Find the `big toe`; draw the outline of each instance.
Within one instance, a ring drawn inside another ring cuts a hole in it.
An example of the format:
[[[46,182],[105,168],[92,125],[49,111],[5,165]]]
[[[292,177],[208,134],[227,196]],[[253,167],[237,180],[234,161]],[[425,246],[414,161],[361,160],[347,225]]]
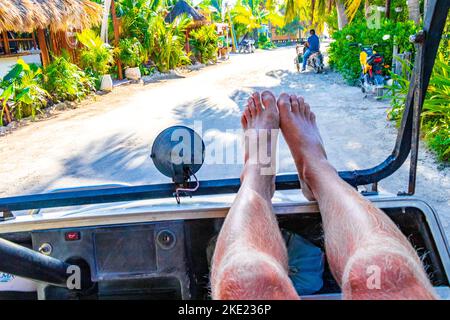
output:
[[[279,97],[277,101],[277,104],[280,114],[281,117],[289,117],[291,114],[291,106],[290,97],[288,94],[284,93],[282,93]]]
[[[276,111],[277,110],[276,105],[276,99],[273,93],[269,91],[263,91],[261,95],[262,103],[264,106],[266,110]]]

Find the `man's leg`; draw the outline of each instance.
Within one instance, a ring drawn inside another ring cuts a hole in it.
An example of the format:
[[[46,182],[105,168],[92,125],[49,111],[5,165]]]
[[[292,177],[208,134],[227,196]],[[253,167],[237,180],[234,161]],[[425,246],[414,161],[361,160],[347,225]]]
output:
[[[311,52],[309,49],[307,49],[304,54],[303,57],[302,66],[302,70],[303,72],[306,68],[307,63],[308,59],[312,53]]]
[[[212,298],[217,299],[298,299],[296,292],[288,276],[287,251],[275,217],[272,211],[271,199],[274,192],[274,174],[268,169],[273,163],[277,134],[271,130],[279,128],[279,116],[275,98],[272,93],[266,91],[260,96],[257,92],[249,99],[247,107],[241,120],[245,133],[255,133],[247,135],[253,141],[246,141],[245,165],[241,178],[242,182],[241,187],[233,204],[225,220],[217,241],[212,263],[211,278]],[[272,161],[263,165],[257,151],[252,149],[250,144],[254,145],[259,142],[257,150],[267,150]],[[262,138],[269,131],[271,134],[263,146]],[[253,140],[258,134],[258,141]]]
[[[293,155],[299,175],[310,196],[315,198],[318,202],[323,222],[327,258],[334,276],[340,285],[345,299],[432,299],[436,297],[432,287],[424,271],[420,260],[410,243],[390,219],[339,177],[336,171],[327,160],[314,114],[303,98],[282,94],[277,101],[280,114],[280,127]]]

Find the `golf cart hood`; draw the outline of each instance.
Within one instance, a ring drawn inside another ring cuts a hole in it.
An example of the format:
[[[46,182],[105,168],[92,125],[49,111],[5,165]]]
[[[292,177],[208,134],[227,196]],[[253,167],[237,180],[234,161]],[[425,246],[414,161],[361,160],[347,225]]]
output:
[[[173,199],[150,199],[144,200],[70,207],[24,211],[16,215],[14,219],[10,219],[0,223],[0,234],[21,231],[32,231],[56,228],[63,228],[113,224],[127,222],[132,223],[184,219],[220,218],[225,216],[235,198],[235,194],[217,194],[219,195],[197,196],[190,198],[183,198],[183,202],[179,204]],[[274,207],[276,213],[288,213],[289,211],[278,209],[287,207],[296,208],[292,212],[302,207],[302,211],[319,212],[317,202],[309,202],[296,190],[286,190],[284,191],[276,191],[273,200]],[[419,201],[412,197],[405,197],[399,198],[389,194],[379,194],[367,197],[369,199],[395,201],[401,204],[412,200]]]

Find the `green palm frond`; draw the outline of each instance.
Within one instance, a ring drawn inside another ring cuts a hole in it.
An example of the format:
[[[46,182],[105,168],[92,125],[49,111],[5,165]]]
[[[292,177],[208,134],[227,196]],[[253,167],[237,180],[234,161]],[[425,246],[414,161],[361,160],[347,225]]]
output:
[[[349,22],[351,22],[355,16],[359,9],[362,2],[362,0],[346,0],[345,3],[346,9],[346,13],[348,17]]]

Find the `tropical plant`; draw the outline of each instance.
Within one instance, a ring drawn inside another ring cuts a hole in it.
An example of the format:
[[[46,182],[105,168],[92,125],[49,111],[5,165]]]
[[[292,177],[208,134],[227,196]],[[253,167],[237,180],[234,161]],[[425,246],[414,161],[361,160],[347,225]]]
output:
[[[298,19],[305,21],[305,25],[316,28],[320,32],[323,28],[327,17],[333,10],[333,4],[335,4],[338,15],[339,29],[343,28],[347,23],[347,17],[345,13],[345,8],[343,0],[286,0],[285,3],[286,8],[285,11],[285,22],[288,23]]]
[[[279,35],[285,34],[289,34],[293,35],[304,29],[304,27],[300,21],[299,18],[297,18],[292,21],[288,23],[287,23],[282,27],[277,27],[275,30],[276,34],[281,34]]]
[[[202,11],[212,18],[212,21],[221,22],[225,21],[225,20],[227,13],[228,8],[227,4],[225,0],[203,0],[199,5]]]
[[[195,55],[198,60],[203,63],[206,63],[211,60],[215,61],[217,57],[218,41],[218,36],[214,25],[206,25],[190,32],[190,44]]]
[[[34,118],[36,116],[36,112],[47,105],[48,92],[42,88],[42,69],[35,64],[28,64],[21,59],[18,59],[16,65],[5,75],[0,84],[0,88],[3,89],[0,99],[2,102],[2,110],[0,120],[0,124],[3,124],[3,116],[8,107],[8,101],[13,101],[9,107],[11,112],[15,119],[19,120],[30,115]]]
[[[411,17],[415,15],[415,14],[408,16],[408,13],[411,13],[411,7],[416,7],[416,6],[413,2],[418,0],[407,1],[401,0],[345,0],[345,10],[349,21],[351,22],[357,15],[363,11],[367,19],[369,15],[376,14],[397,21],[406,21],[409,19],[417,22],[416,18],[412,19]],[[378,13],[370,11],[374,9],[381,10]],[[400,8],[399,11],[392,9],[394,8]],[[379,9],[384,7],[384,11]],[[419,13],[418,17],[417,19],[421,18]],[[417,9],[417,11],[419,7],[417,4]]]
[[[435,151],[439,159],[446,161],[450,160],[450,65],[441,52],[437,57],[424,102],[421,118],[423,136],[429,147]],[[410,82],[407,74],[412,72],[412,65],[404,61],[400,60],[405,71],[402,75],[393,75],[394,84],[388,88],[392,95],[391,108],[388,112],[389,119],[397,121],[397,125],[400,122],[403,112]]]
[[[398,57],[394,57],[402,66],[402,73],[400,74],[391,73],[392,85],[387,85],[386,87],[387,91],[385,97],[391,97],[391,102],[390,100],[391,108],[388,110],[387,115],[389,120],[397,121],[397,125],[401,124],[400,123],[401,117],[403,113],[406,101],[406,97],[408,93],[410,84],[410,76],[413,71],[413,65],[410,61],[404,60]]]
[[[108,73],[114,61],[112,48],[107,44],[103,43],[101,39],[94,31],[89,29],[86,29],[77,35],[78,40],[85,46],[80,53],[80,58],[81,66],[89,73],[97,78]]]
[[[149,56],[160,72],[166,72],[181,65],[190,64],[190,59],[184,50],[185,40],[185,31],[191,20],[184,16],[180,16],[171,23],[166,23],[161,15],[154,15],[150,21],[148,29],[150,35],[149,42],[149,47],[150,49]]]
[[[53,101],[74,100],[79,100],[83,98],[92,91],[94,90],[94,79],[83,71],[76,65],[70,62],[65,52],[61,57],[53,57],[52,63],[45,68],[43,74],[43,80],[44,88],[51,93]]]
[[[236,26],[238,34],[242,35],[250,32],[254,32],[254,38],[257,39],[258,32],[257,30],[264,24],[270,23],[272,25],[276,27],[284,27],[284,17],[277,9],[272,0],[240,0],[231,11],[232,21]]]
[[[272,49],[277,47],[272,43],[272,42],[268,36],[264,33],[262,33],[259,35],[258,42],[258,47],[262,49]]]
[[[416,32],[416,27],[412,21],[401,22],[397,22],[387,19],[381,21],[379,29],[369,29],[366,22],[363,17],[362,19],[356,19],[342,30],[334,32],[332,36],[335,41],[331,42],[329,50],[329,65],[342,74],[344,78],[348,83],[353,84],[358,80],[360,72],[359,48],[350,46],[349,43],[360,43],[366,45],[379,44],[378,50],[382,53],[387,64],[391,65],[394,40],[394,38],[400,52],[406,51],[413,52],[415,47],[409,41],[409,36]],[[387,41],[383,39],[383,35],[391,35]]]
[[[436,59],[435,64],[423,108],[422,117],[424,132],[424,137],[432,149],[436,151],[441,160],[450,160],[450,65],[449,61],[445,59],[443,54],[439,54],[438,59]]]
[[[116,10],[117,14],[121,21],[121,36],[123,39],[132,38],[137,38],[142,45],[145,52],[144,55],[148,55],[150,48],[151,35],[149,32],[149,22],[159,10],[163,9],[166,2],[168,1],[156,0],[118,0]]]
[[[143,47],[137,38],[127,38],[119,40],[119,60],[123,63],[125,67],[131,67],[129,68],[138,67],[144,62],[145,62],[146,58]]]

